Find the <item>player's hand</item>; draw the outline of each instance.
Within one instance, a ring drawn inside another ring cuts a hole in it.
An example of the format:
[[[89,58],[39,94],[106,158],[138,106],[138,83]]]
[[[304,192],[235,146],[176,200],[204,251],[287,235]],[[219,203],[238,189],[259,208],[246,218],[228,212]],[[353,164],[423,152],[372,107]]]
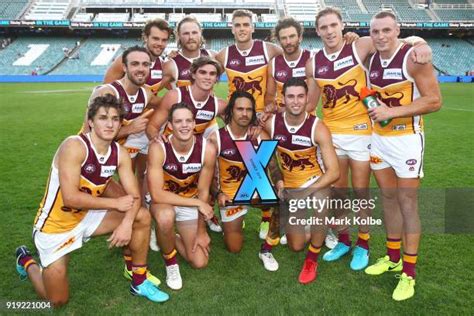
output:
[[[127,195],[114,199],[116,200],[116,204],[115,209],[116,209],[121,212],[126,212],[130,210],[133,206],[136,199],[136,198],[131,195]]]
[[[171,58],[169,59],[176,57],[178,54],[178,50],[172,50],[167,54],[167,58]]]
[[[251,140],[256,140],[260,134],[262,130],[262,127],[260,126],[251,126],[248,130],[248,135]]]
[[[127,223],[122,223],[113,231],[112,235],[106,240],[109,242],[109,249],[113,247],[122,247],[128,245],[131,239],[132,231],[132,225],[131,225]]]
[[[432,51],[430,46],[426,43],[419,43],[421,44],[415,46],[412,51],[410,55],[411,58],[414,63],[422,64],[426,64],[431,62],[432,60]]]
[[[211,219],[214,215],[214,211],[212,207],[207,203],[200,201],[200,203],[198,207],[199,212],[203,215],[205,220],[207,220]]]
[[[357,33],[353,32],[346,32],[343,37],[346,42],[346,44],[351,44],[360,38],[360,37]]]
[[[284,182],[281,180],[280,180],[276,183],[277,195],[281,201],[285,199],[284,190]]]
[[[222,192],[218,194],[217,199],[218,204],[220,207],[224,207],[226,206],[226,202],[232,202],[232,200],[229,196]]]
[[[368,113],[370,117],[374,122],[378,122],[387,120],[393,118],[393,108],[388,107],[384,102],[379,99],[378,100],[378,101],[381,105],[377,107],[369,109]]]
[[[206,230],[205,232],[198,233],[196,237],[192,248],[193,253],[198,249],[196,248],[200,247],[204,253],[206,257],[209,257],[211,240]]]
[[[128,126],[130,134],[134,134],[142,132],[146,129],[149,119],[150,115],[155,111],[152,109],[145,112],[138,117],[133,120],[132,121]]]

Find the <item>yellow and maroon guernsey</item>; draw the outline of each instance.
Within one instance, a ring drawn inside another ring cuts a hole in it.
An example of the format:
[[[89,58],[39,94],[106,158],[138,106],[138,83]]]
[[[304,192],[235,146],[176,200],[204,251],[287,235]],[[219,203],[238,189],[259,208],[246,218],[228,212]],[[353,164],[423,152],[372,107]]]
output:
[[[225,67],[228,79],[229,91],[228,95],[230,96],[234,91],[246,91],[252,94],[256,101],[256,110],[258,113],[264,111],[265,106],[264,101],[264,97],[266,89],[267,80],[268,56],[264,42],[259,40],[254,40],[251,50],[241,51],[234,45],[227,47],[225,57]]]
[[[313,60],[313,76],[317,83],[321,91],[323,120],[328,127],[332,134],[365,135],[371,135],[372,131],[371,122],[367,110],[360,99],[359,95],[361,88],[367,86],[367,78],[365,69],[359,57],[355,48],[355,43],[351,44],[345,44],[340,51],[332,54],[327,54],[325,49],[320,50],[315,56]]]
[[[178,94],[178,102],[183,102],[187,104],[192,111],[196,126],[195,124],[194,135],[204,135],[204,137],[208,137],[212,129],[217,129],[218,124],[216,118],[218,111],[218,98],[211,94],[209,96],[207,100],[202,102],[194,100],[191,91],[190,86],[184,86],[177,88]],[[167,126],[164,135],[171,135],[171,130],[167,124]]]
[[[272,121],[271,138],[278,141],[277,150],[277,157],[280,164],[285,187],[290,188],[300,188],[307,187],[314,183],[323,173],[322,161],[319,153],[318,146],[313,137],[318,121],[317,117],[306,113],[305,121],[299,126],[288,126],[285,117],[285,112],[274,114]]]
[[[164,189],[184,197],[190,198],[197,197],[198,189],[198,182],[199,174],[202,168],[205,152],[206,141],[201,135],[196,135],[194,138],[194,143],[188,154],[184,155],[177,154],[173,148],[171,138],[174,136],[170,136],[170,140],[162,145],[165,155],[165,159],[163,164],[164,176]]]
[[[154,94],[157,92],[156,89],[159,84],[162,80],[163,76],[163,65],[164,59],[160,56],[155,59],[155,61],[151,64],[150,68],[150,72],[148,78],[147,76],[146,84],[150,86]]]
[[[206,49],[200,49],[200,55],[195,58],[188,58],[183,56],[179,51],[176,56],[170,59],[174,62],[176,84],[175,82],[176,87],[188,86],[191,85],[191,74],[190,67],[193,61],[201,56],[212,56]]]
[[[136,95],[128,95],[120,81],[116,80],[108,85],[115,91],[116,97],[122,100],[124,108],[126,112],[124,119],[123,124],[126,125],[136,118],[141,115],[145,108],[148,102],[147,98],[147,94],[145,88],[140,87]]]
[[[279,55],[275,57],[272,61],[272,76],[276,82],[277,92],[276,101],[279,107],[283,107],[283,85],[291,78],[295,78],[306,79],[305,71],[305,67],[306,63],[311,57],[311,52],[307,50],[302,50],[300,55],[297,60],[293,61],[289,61],[285,59],[284,55]]]
[[[405,106],[409,106],[415,99],[419,97],[419,92],[414,81],[407,72],[407,59],[413,46],[401,43],[399,47],[390,60],[381,60],[379,53],[374,54],[371,60],[369,70],[369,78],[372,89],[377,92],[377,97],[390,107]],[[375,133],[382,136],[396,136],[420,133],[423,131],[423,122],[421,114],[413,117],[396,118],[392,119],[390,123],[384,127],[379,124],[375,124],[374,129]]]
[[[219,129],[220,130],[216,133],[218,152],[219,184],[220,190],[232,199],[234,198],[236,193],[247,173],[247,171],[240,154],[235,144],[236,140],[250,140],[256,149],[260,139],[251,140],[247,135],[240,139],[235,137],[227,125]]]
[[[46,233],[62,233],[72,230],[85,216],[88,210],[74,209],[64,206],[59,180],[59,175],[58,170],[53,161],[45,193],[40,205],[34,224],[34,228],[39,231]],[[81,166],[81,173],[79,186],[79,190],[95,197],[102,195],[108,183],[115,172],[119,161],[119,145],[114,142],[110,145],[109,149],[106,155],[102,156],[97,153],[90,139],[90,134],[81,134],[71,137],[80,139],[86,148],[87,154],[85,159]]]

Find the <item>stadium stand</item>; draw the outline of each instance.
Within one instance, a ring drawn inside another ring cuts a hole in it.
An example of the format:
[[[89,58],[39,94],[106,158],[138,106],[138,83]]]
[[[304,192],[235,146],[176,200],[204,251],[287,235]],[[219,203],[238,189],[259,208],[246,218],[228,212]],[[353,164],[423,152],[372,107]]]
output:
[[[80,13],[76,13],[74,17],[71,20],[75,22],[90,22],[93,20],[94,16],[94,14],[92,13],[84,13],[78,12]]]
[[[293,17],[299,21],[314,21],[315,14],[324,6],[317,0],[285,0],[284,9],[285,7],[285,15]]]
[[[125,22],[129,21],[130,16],[129,13],[98,13],[93,21],[98,22]]]
[[[469,71],[474,70],[474,56],[473,51],[474,45],[467,41],[453,38],[443,38],[441,39],[427,39],[427,40],[433,51],[433,64],[442,72],[451,75],[462,75]]]
[[[222,21],[222,17],[220,14],[212,13],[194,13],[192,14],[200,23],[205,22],[220,22]]]
[[[1,51],[0,60],[0,68],[3,74],[16,75],[29,75],[36,67],[40,67],[39,74],[43,74],[55,66],[65,58],[65,54],[64,49],[73,50],[79,38],[71,37],[64,38],[54,37],[23,37],[13,41],[10,45]]]
[[[146,21],[158,18],[164,19],[166,18],[165,13],[135,13],[132,17],[131,22],[146,22]]]
[[[0,3],[0,19],[16,19],[20,15],[27,5],[28,4],[28,0],[1,0]]]
[[[434,3],[439,4],[466,4],[469,2],[466,0],[437,0],[435,1],[434,2]]]
[[[472,9],[435,9],[433,10],[440,19],[440,20],[445,21],[470,21],[474,20],[474,10]]]
[[[28,20],[60,20],[65,18],[70,4],[70,0],[35,0],[31,5],[27,13],[23,17],[23,19]]]

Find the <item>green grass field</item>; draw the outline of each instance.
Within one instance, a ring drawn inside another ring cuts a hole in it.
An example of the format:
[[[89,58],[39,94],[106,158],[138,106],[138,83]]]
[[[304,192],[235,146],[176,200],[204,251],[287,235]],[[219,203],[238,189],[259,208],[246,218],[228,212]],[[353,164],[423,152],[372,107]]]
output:
[[[474,137],[474,85],[466,84],[442,84],[443,106],[440,112],[425,117],[426,144],[423,189],[428,198],[424,198],[422,214],[425,232],[420,247],[416,293],[415,297],[405,302],[395,302],[390,298],[397,281],[392,273],[373,278],[349,268],[349,255],[336,263],[320,262],[318,281],[303,287],[296,281],[304,258],[304,253],[292,253],[282,245],[273,250],[281,269],[273,273],[265,271],[257,256],[260,244],[256,231],[260,212],[250,212],[246,220],[244,251],[237,255],[228,253],[219,234],[212,234],[212,251],[209,267],[201,271],[195,271],[180,259],[184,286],[180,292],[170,292],[164,284],[162,288],[171,294],[171,300],[163,305],[154,304],[141,298],[132,297],[128,292],[129,283],[122,276],[123,265],[120,250],[107,250],[105,238],[96,238],[71,256],[69,273],[71,296],[69,304],[57,312],[65,314],[142,314],[156,312],[162,314],[311,314],[453,314],[474,315],[472,300],[474,277],[471,269],[474,265],[473,245],[474,234],[444,234],[444,188],[469,188],[474,189],[473,141]],[[0,259],[1,275],[0,300],[33,300],[37,298],[29,282],[20,282],[14,268],[14,250],[18,245],[25,244],[34,249],[31,237],[33,219],[44,190],[51,160],[57,147],[64,138],[78,131],[93,84],[0,84],[0,97],[1,182],[0,191],[1,204],[0,221]],[[385,253],[384,236],[381,230],[371,238],[371,262]],[[164,264],[159,254],[152,251],[149,255],[149,268],[164,281]],[[217,93],[225,98],[226,88],[222,83]]]

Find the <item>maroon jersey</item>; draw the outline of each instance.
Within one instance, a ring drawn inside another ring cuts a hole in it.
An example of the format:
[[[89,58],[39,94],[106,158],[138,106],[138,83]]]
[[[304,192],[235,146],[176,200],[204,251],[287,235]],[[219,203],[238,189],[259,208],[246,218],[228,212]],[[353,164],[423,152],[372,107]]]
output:
[[[232,199],[234,197],[247,172],[240,154],[235,144],[235,140],[239,140],[232,133],[229,127],[227,125],[221,128],[220,128],[217,134],[218,154],[219,180],[220,189],[228,196]],[[252,140],[247,135],[240,140],[250,140],[256,149],[257,148],[261,139]]]
[[[414,100],[421,96],[413,78],[408,74],[407,67],[407,59],[408,59],[413,47],[406,44],[401,43],[389,60],[382,60],[378,52],[371,58],[369,70],[369,78],[372,89],[376,91],[378,96],[388,107],[410,106]],[[389,124],[383,127],[379,124],[374,124],[374,133],[384,136],[399,136],[423,132],[423,120],[421,114],[410,117],[393,118]]]
[[[59,172],[53,163],[51,169],[46,191],[39,208],[34,225],[35,229],[47,233],[63,233],[71,230],[87,215],[87,210],[72,209],[64,205],[59,178]],[[79,185],[80,190],[95,197],[102,195],[106,188],[108,183],[118,167],[119,159],[119,148],[117,143],[113,142],[104,156],[98,155],[90,139],[89,134],[81,134],[73,137],[81,140],[86,149],[86,157],[81,165]]]
[[[272,76],[276,82],[277,92],[276,101],[279,106],[284,106],[283,101],[283,85],[291,78],[297,78],[306,79],[305,68],[306,63],[311,57],[311,52],[307,50],[302,50],[300,55],[298,59],[293,61],[287,61],[283,55],[279,55],[275,57],[272,61]]]
[[[253,45],[250,50],[242,51],[239,50],[236,45],[229,46],[226,51],[225,58],[225,67],[228,78],[229,90],[229,96],[235,91],[246,91],[252,94],[256,101],[256,111],[261,113],[264,109],[264,98],[267,80],[268,56],[266,49],[265,43],[259,40],[254,40]]]
[[[150,86],[156,85],[162,81],[163,74],[163,70],[162,68],[164,60],[163,60],[161,56],[160,56],[156,58],[154,62],[152,62],[150,69],[150,73],[148,77],[147,76],[146,84]]]
[[[187,104],[191,107],[195,121],[195,134],[204,134],[206,129],[217,125],[215,118],[217,116],[218,108],[218,98],[211,94],[209,96],[207,100],[202,102],[195,101],[192,95],[191,90],[189,86],[183,86],[178,88],[179,95],[178,102],[183,102]],[[205,135],[208,136],[209,132]]]
[[[197,188],[199,175],[204,161],[204,149],[206,145],[205,139],[201,135],[196,135],[194,138],[194,143],[189,153],[185,155],[177,155],[172,145],[171,136],[169,141],[163,144],[163,148],[165,153],[165,159],[163,164],[164,176],[164,189],[184,197],[196,197],[198,192]]]
[[[286,122],[284,111],[273,116],[272,121],[272,138],[278,141],[277,150],[277,157],[280,163],[282,173],[285,185],[285,187],[292,188],[296,188],[305,187],[315,182],[316,180],[323,172],[321,165],[321,160],[318,154],[318,147],[313,137],[316,126],[318,122],[318,118],[312,115],[307,114],[303,123],[298,126],[289,126]]]
[[[116,94],[116,97],[122,100],[126,113],[124,120],[126,121],[130,121],[138,117],[144,110],[148,102],[145,88],[140,87],[136,95],[128,95],[125,90],[120,81],[118,80],[109,84],[110,87],[112,87]]]
[[[189,85],[191,85],[191,74],[190,67],[193,61],[193,60],[201,56],[210,56],[211,54],[205,49],[200,49],[200,55],[196,58],[190,59],[182,55],[180,52],[174,57],[170,60],[173,60],[175,65],[175,70],[176,86],[179,87]]]

